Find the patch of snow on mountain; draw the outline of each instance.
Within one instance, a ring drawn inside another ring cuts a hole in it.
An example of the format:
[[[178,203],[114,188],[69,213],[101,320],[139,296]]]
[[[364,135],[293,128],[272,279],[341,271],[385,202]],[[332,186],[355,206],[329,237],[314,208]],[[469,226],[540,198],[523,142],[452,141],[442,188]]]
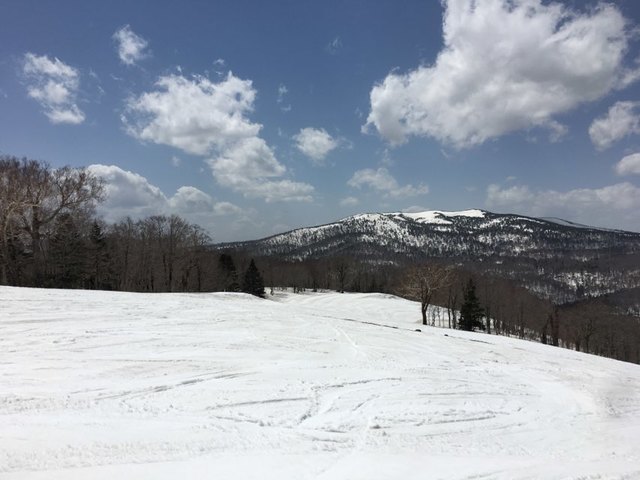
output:
[[[484,211],[476,209],[470,209],[472,210],[456,211],[428,211],[409,213],[398,213],[393,215],[414,219],[413,220],[420,223],[439,224],[451,224],[452,222],[443,217],[461,217],[484,218],[486,213]]]

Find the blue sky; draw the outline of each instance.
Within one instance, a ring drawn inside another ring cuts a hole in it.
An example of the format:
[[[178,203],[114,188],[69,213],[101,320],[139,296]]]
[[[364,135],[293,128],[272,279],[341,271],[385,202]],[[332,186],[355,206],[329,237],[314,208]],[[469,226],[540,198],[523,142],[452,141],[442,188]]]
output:
[[[521,0],[378,1],[262,1],[175,2],[5,1],[0,6],[0,153],[46,160],[53,166],[86,166],[107,181],[108,198],[99,211],[107,220],[174,212],[206,228],[218,242],[256,238],[300,226],[326,223],[357,212],[474,208],[562,218],[598,226],[640,231],[640,5],[630,0],[612,3]]]

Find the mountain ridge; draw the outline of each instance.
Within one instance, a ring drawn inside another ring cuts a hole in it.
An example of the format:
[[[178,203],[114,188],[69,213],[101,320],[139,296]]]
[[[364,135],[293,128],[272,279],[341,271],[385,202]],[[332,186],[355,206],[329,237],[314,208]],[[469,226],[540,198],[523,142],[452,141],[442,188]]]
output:
[[[252,241],[217,244],[215,249],[242,251],[251,256],[297,262],[344,258],[372,265],[394,265],[399,267],[413,263],[436,260],[461,268],[513,280],[541,297],[561,303],[571,302],[586,296],[597,296],[640,286],[640,233],[570,225],[551,220],[515,214],[501,214],[478,209],[453,212],[430,210],[413,213],[401,212],[356,214],[328,224],[300,228]]]
[[[506,214],[479,209],[457,211],[429,210],[417,212],[362,213],[351,215],[330,223],[297,228],[255,240],[222,243],[217,245],[222,248],[235,247],[264,250],[267,255],[270,250],[267,246],[283,245],[289,243],[290,247],[321,240],[331,234],[361,235],[365,232],[380,237],[378,240],[391,233],[406,233],[405,239],[421,234],[416,229],[436,234],[455,233],[459,235],[466,233],[475,234],[490,232],[501,229],[512,231],[520,230],[520,240],[526,238],[525,233],[535,233],[543,230],[550,233],[562,234],[566,237],[573,233],[578,236],[590,236],[592,240],[599,237],[601,246],[608,243],[606,238],[625,241],[630,239],[632,244],[640,242],[640,233],[616,229],[609,229],[581,224],[553,217],[535,217],[512,213]],[[492,243],[488,238],[480,238],[483,243]],[[419,242],[424,247],[429,247],[428,242]],[[495,243],[505,239],[495,238]],[[435,253],[443,253],[441,248]],[[365,238],[370,242],[373,238]]]

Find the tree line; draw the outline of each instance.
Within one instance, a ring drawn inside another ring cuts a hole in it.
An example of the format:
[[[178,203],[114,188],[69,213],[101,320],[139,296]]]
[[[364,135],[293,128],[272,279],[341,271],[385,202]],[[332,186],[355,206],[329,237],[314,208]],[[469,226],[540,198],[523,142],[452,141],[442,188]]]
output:
[[[146,292],[172,292],[228,290],[223,284],[224,267],[216,264],[216,253],[210,249],[211,237],[203,229],[175,215],[159,215],[137,220],[126,218],[109,225],[95,216],[95,207],[104,197],[104,182],[82,168],[63,167],[55,169],[46,163],[24,158],[1,156],[0,164],[0,284],[19,286],[98,289]],[[264,295],[263,279],[254,262],[249,263],[241,283],[230,291],[246,291],[258,295]]]

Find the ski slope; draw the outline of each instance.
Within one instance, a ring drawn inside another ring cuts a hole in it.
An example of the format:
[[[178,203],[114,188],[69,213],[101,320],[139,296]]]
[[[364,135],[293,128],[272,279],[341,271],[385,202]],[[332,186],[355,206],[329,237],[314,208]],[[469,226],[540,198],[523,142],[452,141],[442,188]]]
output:
[[[382,294],[280,294],[263,300],[241,294],[143,294],[29,289],[0,287],[0,478],[5,479],[363,479],[640,479],[640,366],[508,338],[419,326],[419,307],[414,303]]]

